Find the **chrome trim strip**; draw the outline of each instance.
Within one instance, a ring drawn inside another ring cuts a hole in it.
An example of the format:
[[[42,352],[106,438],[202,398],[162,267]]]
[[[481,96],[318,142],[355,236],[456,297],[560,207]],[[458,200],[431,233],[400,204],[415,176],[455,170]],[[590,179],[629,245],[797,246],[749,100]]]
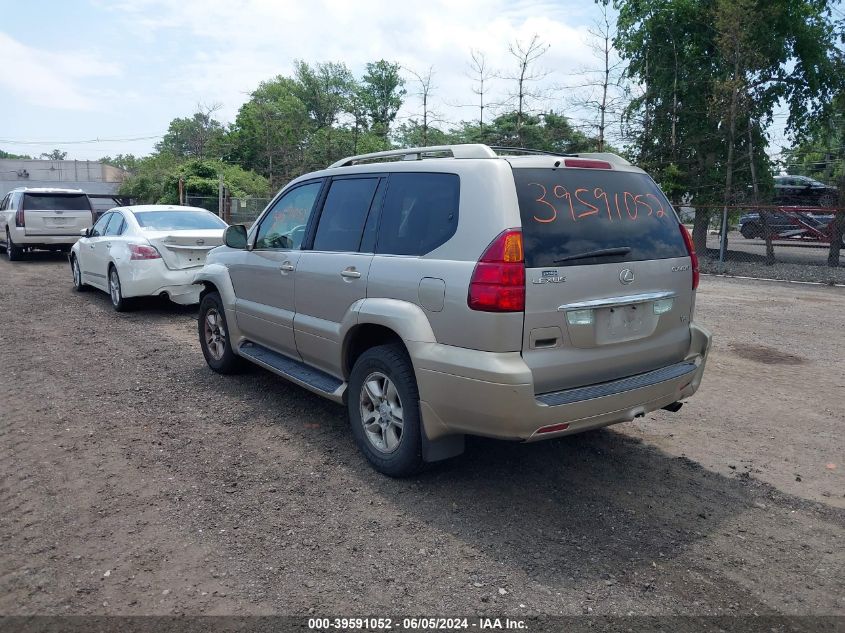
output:
[[[659,292],[647,293],[606,298],[566,304],[559,306],[557,311],[567,311],[607,307],[611,307],[629,305],[649,302],[676,297],[676,293],[669,291]]]

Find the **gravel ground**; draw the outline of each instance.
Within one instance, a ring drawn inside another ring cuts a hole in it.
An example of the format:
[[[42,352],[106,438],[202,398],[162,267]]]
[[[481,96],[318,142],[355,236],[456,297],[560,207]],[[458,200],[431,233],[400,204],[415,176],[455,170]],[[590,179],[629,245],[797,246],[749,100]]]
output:
[[[810,282],[831,285],[845,285],[845,266],[833,268],[824,265],[812,265],[796,263],[778,262],[770,266],[758,261],[727,261],[721,264],[716,258],[700,258],[700,269],[702,273],[719,274],[775,280]],[[843,261],[845,261],[845,252],[843,252]]]
[[[232,378],[208,371],[196,343],[194,309],[148,300],[126,315],[112,312],[105,293],[73,293],[67,263],[47,254],[15,265],[0,261],[0,303],[4,308],[0,393],[0,540],[0,614],[292,614],[343,615],[416,614],[845,614],[845,480],[843,322],[845,295],[840,289],[705,278],[699,294],[699,319],[715,332],[715,345],[701,392],[678,414],[657,413],[637,422],[557,441],[528,445],[469,440],[466,454],[410,480],[396,481],[374,474],[355,450],[342,409],[259,369]]]

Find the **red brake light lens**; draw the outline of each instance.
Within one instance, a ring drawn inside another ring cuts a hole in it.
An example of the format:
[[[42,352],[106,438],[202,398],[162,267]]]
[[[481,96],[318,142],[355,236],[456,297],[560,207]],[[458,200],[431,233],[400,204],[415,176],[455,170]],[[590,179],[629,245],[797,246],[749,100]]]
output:
[[[699,285],[700,276],[699,267],[699,262],[690,233],[683,224],[678,224],[681,232],[691,261],[692,275],[692,289],[696,290]]]
[[[25,223],[24,204],[25,196],[21,196],[20,205],[18,209],[15,214],[15,226],[20,228],[21,227],[25,227]]]
[[[565,159],[563,164],[567,167],[587,168],[596,169],[612,169],[611,164],[605,161],[590,159]]]
[[[522,233],[517,229],[509,229],[500,234],[486,249],[476,266],[470,282],[468,297],[468,305],[472,310],[492,312],[519,312],[525,310],[525,275]]]
[[[147,245],[133,244],[129,244],[128,247],[131,253],[130,260],[149,260],[158,259],[161,257],[158,251],[154,247]]]

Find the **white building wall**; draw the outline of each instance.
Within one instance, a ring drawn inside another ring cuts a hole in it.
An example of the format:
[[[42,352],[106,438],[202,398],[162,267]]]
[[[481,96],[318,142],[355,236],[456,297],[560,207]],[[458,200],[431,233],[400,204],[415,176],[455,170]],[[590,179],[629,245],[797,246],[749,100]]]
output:
[[[116,194],[120,185],[127,174],[122,170],[113,166],[91,161],[62,160],[64,161],[16,159],[0,159],[0,199],[10,191],[18,187],[59,187],[80,189],[90,194]],[[105,199],[93,201],[96,210],[104,210],[115,206],[113,201]]]

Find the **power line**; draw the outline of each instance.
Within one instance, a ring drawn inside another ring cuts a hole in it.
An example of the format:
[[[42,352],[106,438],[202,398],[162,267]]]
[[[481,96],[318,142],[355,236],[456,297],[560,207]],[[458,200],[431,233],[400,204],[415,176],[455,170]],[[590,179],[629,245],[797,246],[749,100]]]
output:
[[[159,135],[132,137],[126,138],[99,138],[82,140],[66,141],[42,141],[20,140],[0,138],[0,143],[14,145],[51,145],[56,146],[86,144],[94,144],[106,142],[125,142],[142,141],[163,138],[163,135]]]

